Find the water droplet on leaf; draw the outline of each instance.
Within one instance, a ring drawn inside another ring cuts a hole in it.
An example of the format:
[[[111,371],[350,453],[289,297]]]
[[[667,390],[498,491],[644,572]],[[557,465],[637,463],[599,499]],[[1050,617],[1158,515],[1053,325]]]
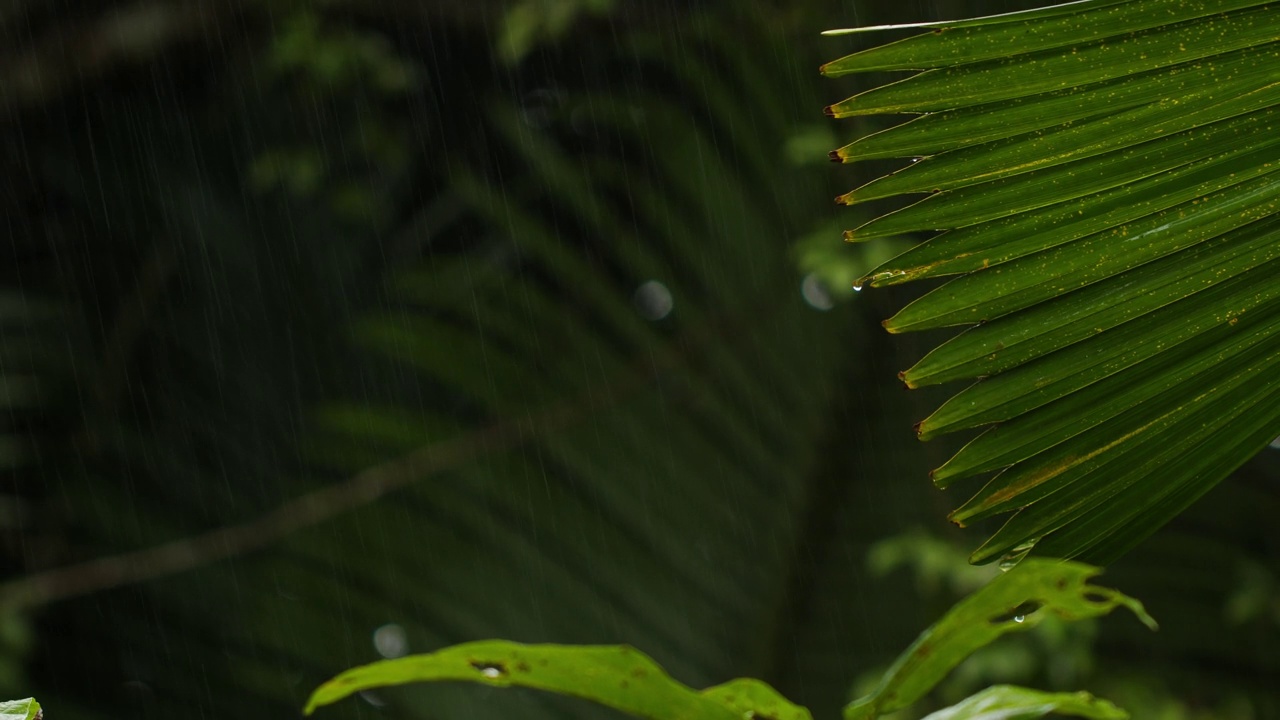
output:
[[[505,665],[499,662],[491,662],[473,661],[469,664],[474,668],[479,671],[482,676],[489,679],[496,679],[507,675],[507,671]]]

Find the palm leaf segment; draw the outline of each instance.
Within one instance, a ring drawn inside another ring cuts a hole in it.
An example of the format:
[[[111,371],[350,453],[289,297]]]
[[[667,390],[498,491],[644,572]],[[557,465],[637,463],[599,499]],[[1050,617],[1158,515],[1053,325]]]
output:
[[[918,231],[942,231],[875,270],[862,281],[877,286],[955,275],[884,322],[891,332],[969,325],[900,375],[909,387],[976,379],[917,426],[921,439],[986,425],[986,429],[932,475],[938,486],[997,470],[995,477],[950,516],[961,525],[1010,511],[1016,512],[970,559],[984,563],[1035,546],[1034,553],[1107,562],[1161,526],[1280,434],[1280,121],[1280,3],[1215,0],[1089,1],[970,21],[920,25],[931,32],[844,57],[821,68],[828,77],[867,71],[923,70],[911,77],[857,95],[826,109],[834,117],[911,113],[916,119],[860,139],[832,153],[839,162],[910,156],[919,161],[838,198],[845,204],[922,192],[926,198],[845,233],[852,242]]]

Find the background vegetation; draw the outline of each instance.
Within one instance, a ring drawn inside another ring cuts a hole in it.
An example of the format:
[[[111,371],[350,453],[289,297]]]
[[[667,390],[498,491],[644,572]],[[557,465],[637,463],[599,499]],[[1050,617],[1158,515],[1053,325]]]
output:
[[[963,563],[979,534],[954,534],[942,519],[958,500],[931,488],[926,475],[957,447],[947,439],[919,445],[910,429],[943,396],[902,390],[894,377],[936,339],[887,337],[878,326],[914,289],[853,293],[847,285],[908,239],[844,246],[839,232],[868,218],[829,199],[892,164],[853,170],[826,165],[826,153],[850,139],[819,110],[860,86],[817,76],[816,67],[866,41],[816,37],[826,27],[956,17],[972,10],[959,3],[819,2],[657,4],[597,1],[309,3],[8,2],[0,5],[0,209],[9,239],[0,268],[0,458],[5,470],[0,682],[7,697],[34,695],[58,717],[290,717],[317,683],[350,665],[492,636],[527,642],[632,643],[695,688],[743,675],[762,677],[821,718],[835,709],[956,597],[991,575]],[[1143,600],[1164,629],[1154,636],[1135,624],[1045,626],[973,658],[940,693],[939,704],[998,681],[1094,691],[1149,717],[1277,718],[1280,557],[1270,523],[1280,508],[1280,452],[1258,457],[1174,524],[1110,569],[1105,582]],[[603,711],[529,694],[435,688],[376,693],[327,711],[330,717],[596,717]]]

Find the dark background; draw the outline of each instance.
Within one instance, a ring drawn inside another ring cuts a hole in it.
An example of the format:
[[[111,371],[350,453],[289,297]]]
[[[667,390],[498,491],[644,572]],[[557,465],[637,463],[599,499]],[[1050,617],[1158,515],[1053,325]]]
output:
[[[5,584],[0,589],[0,686],[7,697],[38,696],[49,718],[293,718],[313,686],[350,665],[475,639],[634,644],[696,688],[744,675],[761,677],[827,719],[951,602],[997,572],[963,563],[982,530],[956,532],[942,519],[973,487],[936,492],[926,477],[960,441],[917,442],[910,430],[948,391],[905,393],[893,377],[939,338],[887,336],[877,323],[918,290],[852,292],[851,281],[916,238],[845,246],[839,237],[868,211],[833,207],[830,198],[895,165],[830,166],[825,152],[891,120],[829,121],[820,108],[888,77],[822,80],[816,66],[874,41],[817,35],[830,27],[939,19],[1029,7],[1031,2],[500,0],[0,2],[0,516]],[[1280,515],[1280,453],[1270,450],[1108,573],[1107,582],[1143,599],[1164,627],[1153,636],[1127,616],[1003,641],[966,664],[931,701],[936,707],[996,681],[1095,690],[1150,718],[1280,718],[1280,593],[1273,520]],[[435,686],[373,693],[321,711],[324,717],[599,717],[609,712],[529,692]]]

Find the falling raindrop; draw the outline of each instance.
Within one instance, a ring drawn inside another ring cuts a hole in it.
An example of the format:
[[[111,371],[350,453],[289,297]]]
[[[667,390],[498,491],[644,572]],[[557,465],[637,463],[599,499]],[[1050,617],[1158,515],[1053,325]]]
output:
[[[640,315],[649,320],[656,321],[664,318],[671,313],[674,304],[672,294],[664,284],[656,280],[649,280],[639,286],[633,296],[633,303]]]
[[[814,274],[810,273],[804,277],[801,286],[801,294],[808,305],[820,311],[828,311],[834,307],[834,302],[830,293],[822,280]]]
[[[408,644],[407,635],[403,627],[393,623],[389,623],[377,628],[373,634],[373,644],[377,652],[383,657],[388,659],[402,657],[408,653]]]

